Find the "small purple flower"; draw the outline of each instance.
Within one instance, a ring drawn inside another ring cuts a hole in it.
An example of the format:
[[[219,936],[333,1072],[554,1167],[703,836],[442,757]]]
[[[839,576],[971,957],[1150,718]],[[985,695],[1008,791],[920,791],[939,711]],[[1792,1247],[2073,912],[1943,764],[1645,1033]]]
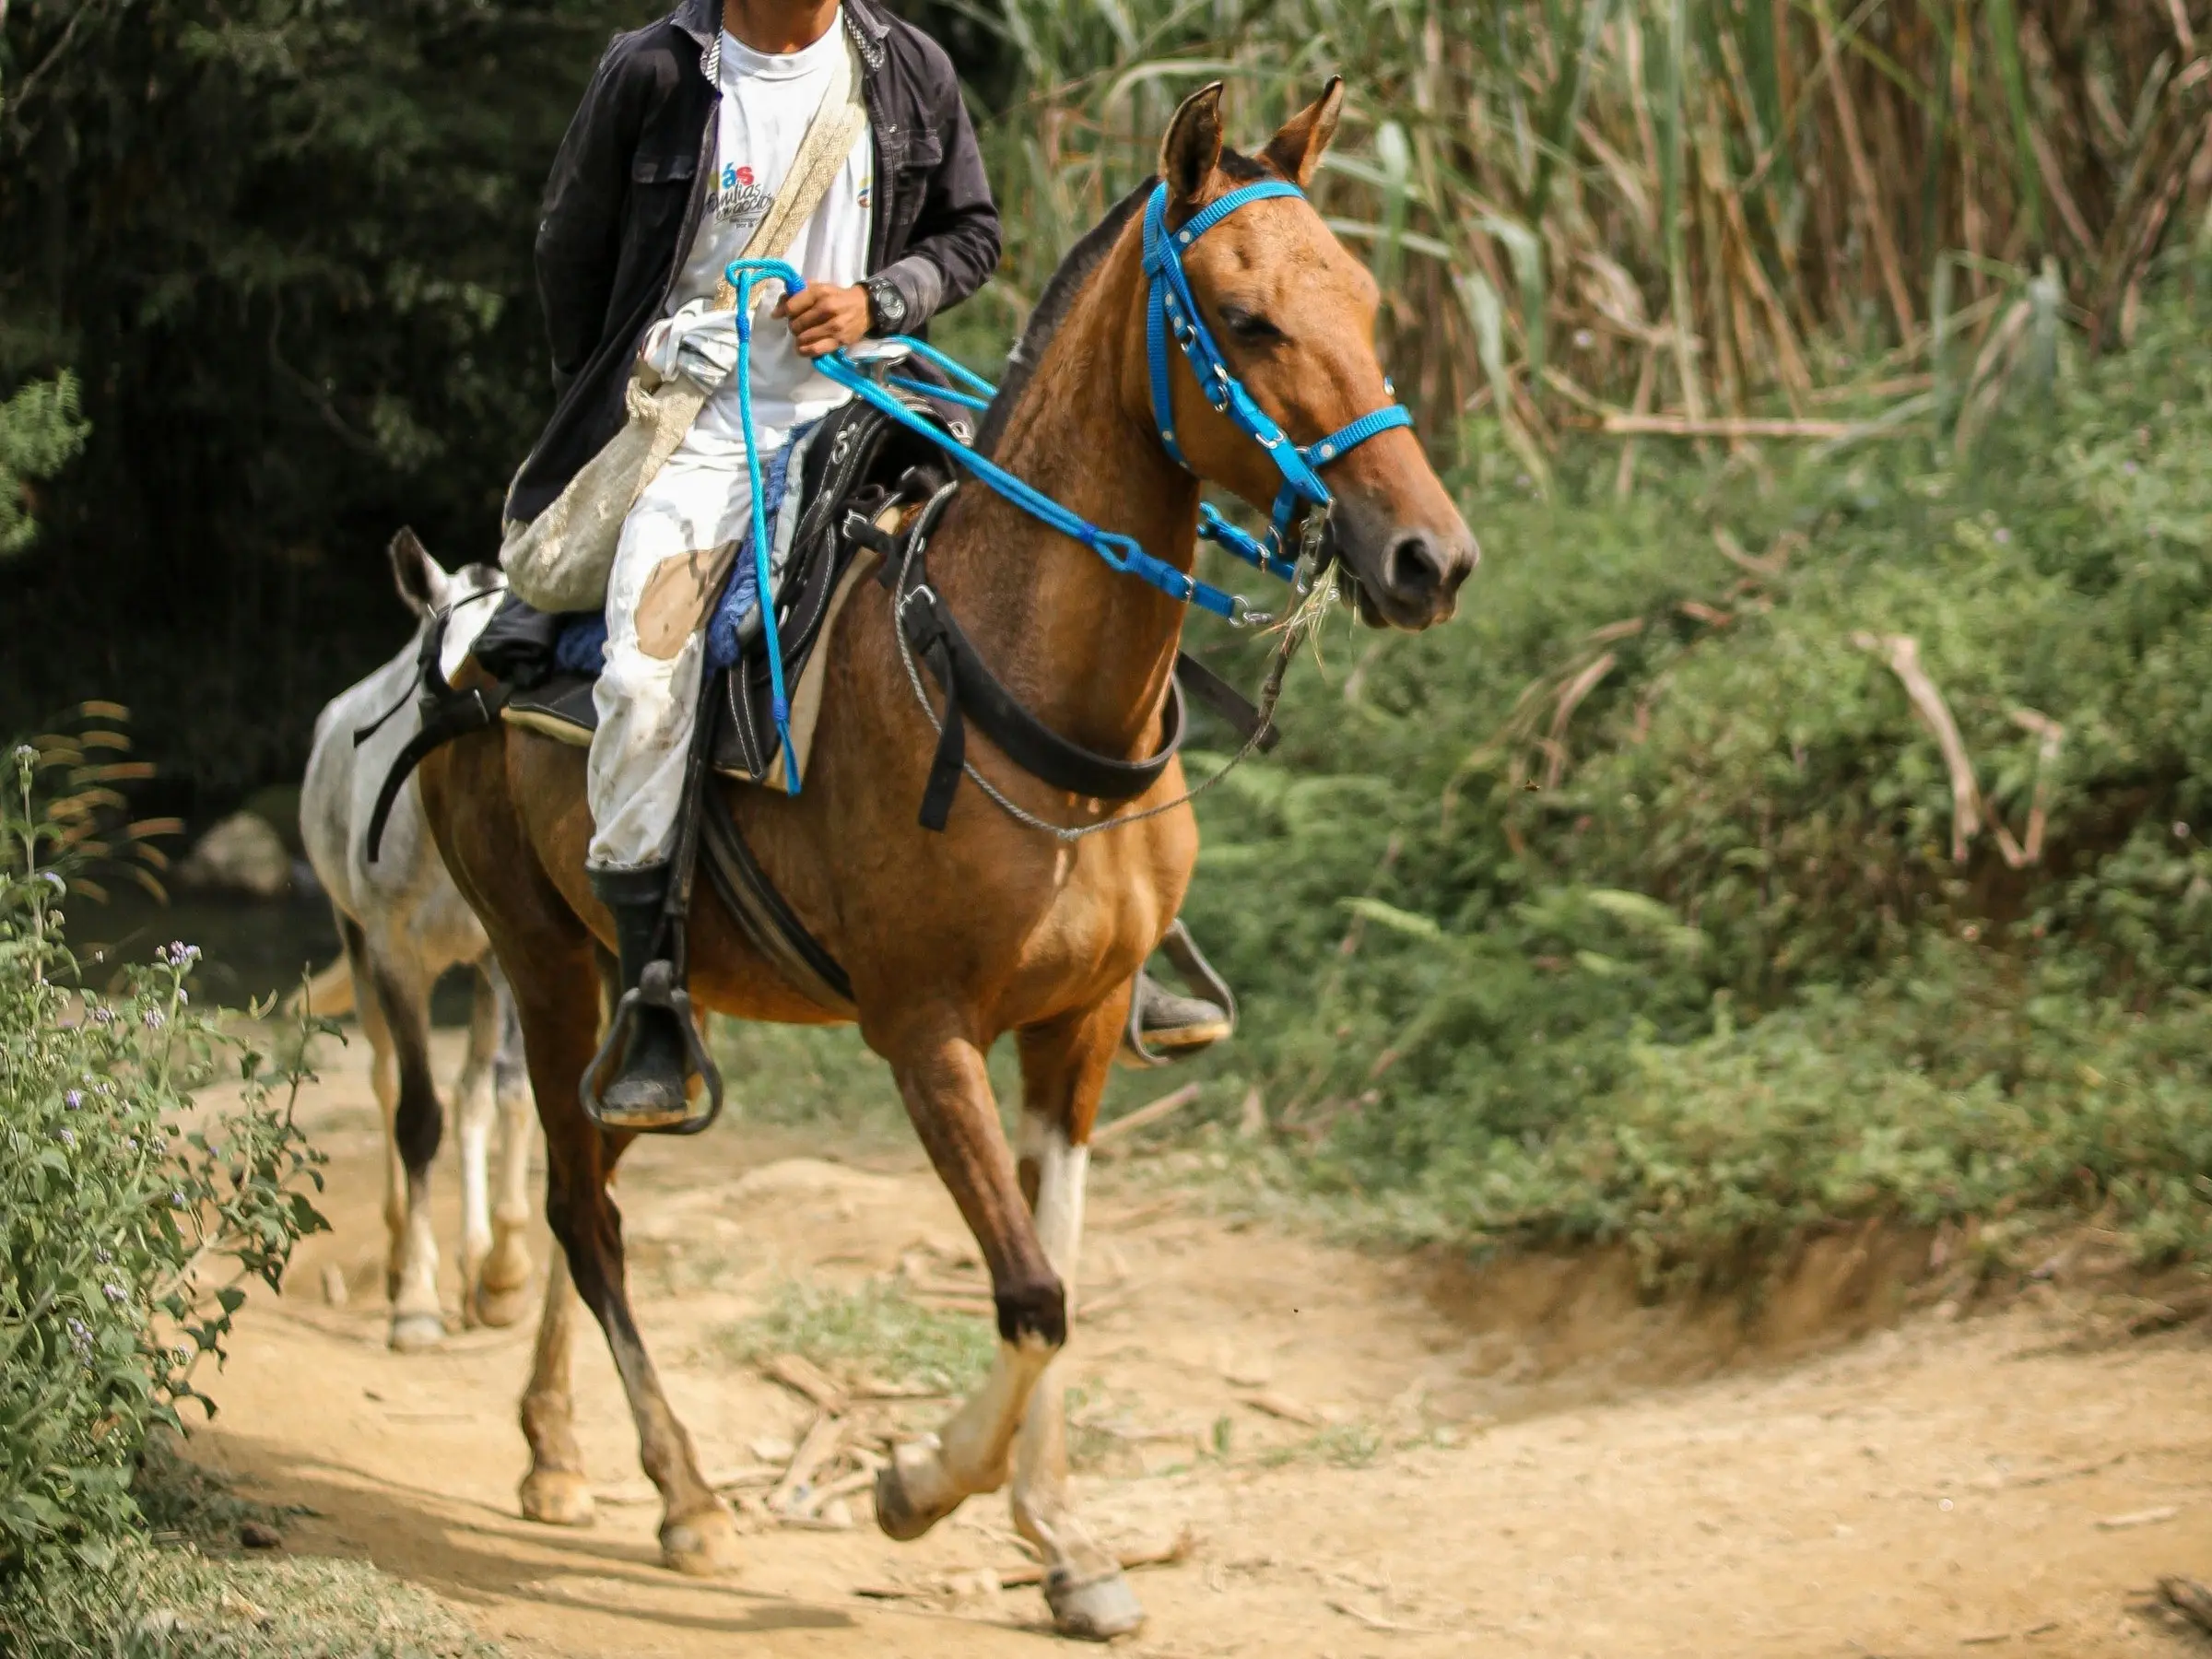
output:
[[[128,1300],[128,1294],[122,1285],[111,1281],[102,1286],[103,1294],[112,1302],[121,1305]]]
[[[84,1097],[81,1090],[72,1088],[65,1093],[65,1102],[68,1110],[76,1111],[81,1108]]]
[[[116,1018],[113,1009],[104,1005],[94,1006],[92,1016],[96,1023],[103,1025],[112,1023]]]
[[[180,987],[176,994],[179,1006],[188,1006],[190,1001],[189,993]]]
[[[139,1148],[139,1143],[135,1136],[126,1136],[124,1142],[125,1148],[135,1153]]]
[[[1993,539],[1999,545],[2008,545],[2011,538],[2009,529],[2000,525],[1994,530]]]
[[[2131,477],[2135,476],[2138,470],[2137,465],[2133,459],[2124,461],[2122,469],[2124,475]]]
[[[173,1208],[182,1209],[185,1207],[186,1204],[185,1196],[181,1190],[173,1190],[170,1195],[171,1205]]]
[[[93,1350],[93,1338],[89,1328],[82,1319],[73,1316],[66,1321],[68,1335],[81,1360],[88,1363]]]
[[[57,1132],[57,1137],[65,1147],[74,1148],[76,1143],[76,1136],[72,1129],[64,1127]]]
[[[170,945],[156,951],[157,959],[173,968],[183,969],[202,955],[199,947],[187,945],[181,941],[172,941]]]
[[[142,1022],[148,1030],[159,1030],[165,1023],[165,1018],[159,1010],[148,1007],[143,1012]]]

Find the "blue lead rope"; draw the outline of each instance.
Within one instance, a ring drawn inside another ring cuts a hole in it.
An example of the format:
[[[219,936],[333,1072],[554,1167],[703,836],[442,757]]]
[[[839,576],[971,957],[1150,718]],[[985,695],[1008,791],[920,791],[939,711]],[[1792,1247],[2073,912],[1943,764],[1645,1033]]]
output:
[[[1181,347],[1208,403],[1265,450],[1283,479],[1264,541],[1233,525],[1209,504],[1201,504],[1198,534],[1264,572],[1289,582],[1298,573],[1287,542],[1300,508],[1325,512],[1334,500],[1318,470],[1383,431],[1413,426],[1410,411],[1397,403],[1368,413],[1303,449],[1291,441],[1233,375],[1206,326],[1182,265],[1182,253],[1203,234],[1245,205],[1274,198],[1304,198],[1301,190],[1285,181],[1268,181],[1230,191],[1171,232],[1167,221],[1169,187],[1159,184],[1147,203],[1144,226],[1148,371],[1155,424],[1171,458],[1191,471],[1174,431],[1167,346],[1171,337]],[[1088,548],[1117,571],[1135,576],[1171,598],[1241,623],[1250,610],[1245,601],[1147,553],[1135,539],[1094,525],[922,417],[839,349],[814,360],[818,371],[946,452],[949,458],[1049,528]],[[751,298],[756,284],[779,280],[790,295],[804,290],[805,277],[786,261],[732,261],[725,271],[735,290],[738,390],[752,502],[754,556],[771,684],[771,710],[785,762],[787,793],[801,792],[771,592],[767,512],[750,392]],[[898,343],[965,383],[962,391],[886,372],[890,385],[982,410],[997,392],[990,382],[917,338],[895,336]]]

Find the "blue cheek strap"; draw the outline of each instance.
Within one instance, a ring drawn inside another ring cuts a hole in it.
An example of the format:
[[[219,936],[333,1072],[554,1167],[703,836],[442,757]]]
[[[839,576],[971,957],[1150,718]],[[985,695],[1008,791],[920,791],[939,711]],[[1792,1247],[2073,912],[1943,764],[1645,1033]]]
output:
[[[1304,509],[1326,510],[1334,500],[1318,470],[1382,432],[1413,426],[1411,413],[1400,403],[1371,411],[1303,449],[1294,443],[1248,393],[1227,362],[1201,316],[1182,265],[1182,256],[1201,236],[1241,207],[1265,199],[1303,198],[1303,192],[1288,182],[1270,180],[1241,187],[1214,201],[1172,231],[1168,226],[1169,186],[1159,184],[1147,205],[1144,224],[1144,266],[1148,276],[1147,356],[1154,419],[1163,445],[1178,464],[1193,471],[1174,431],[1168,341],[1180,347],[1207,403],[1266,452],[1282,478],[1265,542],[1237,528],[1209,505],[1202,506],[1199,533],[1256,568],[1288,581],[1296,573],[1288,547],[1294,522]]]

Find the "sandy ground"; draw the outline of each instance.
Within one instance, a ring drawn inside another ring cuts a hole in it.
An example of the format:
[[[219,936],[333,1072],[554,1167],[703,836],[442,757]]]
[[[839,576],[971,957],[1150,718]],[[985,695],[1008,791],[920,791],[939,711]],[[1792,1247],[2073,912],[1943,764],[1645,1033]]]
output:
[[[2174,1654],[2209,1651],[2136,1606],[2161,1571],[2212,1572],[2212,1354],[2197,1331],[2093,1346],[2060,1296],[1982,1317],[1895,1316],[1900,1246],[1839,1241],[1758,1307],[1641,1308],[1617,1264],[1542,1264],[1478,1275],[1425,1259],[1382,1259],[1213,1217],[1141,1158],[1105,1166],[1097,1181],[1086,1277],[1101,1285],[1071,1351],[1095,1453],[1078,1497],[1106,1536],[1136,1547],[1192,1532],[1190,1559],[1133,1575],[1152,1617],[1130,1653],[1335,1659],[1371,1655]],[[514,1414],[531,1330],[460,1332],[436,1353],[403,1358],[384,1349],[377,1131],[356,1043],[304,1113],[330,1157],[332,1234],[302,1249],[287,1300],[253,1305],[194,1454],[264,1500],[312,1507],[288,1528],[291,1550],[365,1558],[443,1596],[518,1655],[1041,1655],[1054,1647],[1040,1595],[969,1570],[1022,1565],[1001,1500],[979,1498],[920,1544],[894,1545],[874,1531],[863,1495],[852,1531],[755,1530],[742,1571],[725,1583],[682,1580],[657,1565],[656,1520],[610,1362],[588,1327],[577,1351],[579,1425],[601,1502],[594,1528],[560,1531],[519,1520],[513,1493],[526,1461]],[[755,1442],[797,1438],[812,1414],[803,1400],[714,1354],[711,1336],[795,1275],[841,1284],[891,1271],[919,1245],[957,1260],[966,1235],[916,1154],[877,1147],[872,1155],[727,1124],[701,1142],[648,1144],[624,1167],[622,1189],[641,1324],[710,1471],[759,1462]],[[1249,1404],[1262,1391],[1313,1410],[1323,1426],[1300,1426]],[[959,1590],[885,1603],[858,1589],[943,1586]],[[450,1167],[441,1163],[449,1282],[454,1230]],[[335,1307],[320,1291],[335,1264],[349,1291]],[[897,1406],[915,1425],[942,1407]]]

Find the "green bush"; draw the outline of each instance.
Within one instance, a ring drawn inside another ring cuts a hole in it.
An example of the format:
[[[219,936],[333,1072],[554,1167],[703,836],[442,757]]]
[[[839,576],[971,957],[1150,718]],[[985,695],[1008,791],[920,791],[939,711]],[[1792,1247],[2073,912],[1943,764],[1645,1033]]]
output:
[[[1646,461],[1636,500],[1615,500],[1611,448],[1571,453],[1551,500],[1470,473],[1458,483],[1487,554],[1453,625],[1411,641],[1337,633],[1294,676],[1277,762],[1236,773],[1202,806],[1206,842],[1188,912],[1247,999],[1245,1036],[1211,1065],[1261,1089],[1277,1134],[1312,1182],[1379,1205],[1393,1227],[1448,1237],[1634,1238],[1656,1261],[1712,1263],[1825,1218],[1887,1212],[1919,1218],[2039,1206],[2109,1216],[2148,1257],[2211,1256],[2196,1182],[2212,1170],[2201,999],[2212,977],[2212,360],[2202,350],[2206,304],[2176,279],[2147,300],[2136,349],[2093,361],[2066,347],[2045,381],[2029,379],[1970,457],[1926,437],[1744,464]],[[1952,773],[1889,657],[1904,635],[1956,723],[1987,818],[1956,858]]]
[[[0,822],[7,854],[0,865],[0,1574],[30,1569],[55,1547],[98,1548],[129,1532],[138,1517],[129,1488],[133,1468],[151,1429],[179,1423],[179,1406],[191,1399],[212,1410],[194,1381],[208,1356],[218,1357],[252,1277],[276,1288],[295,1242],[324,1224],[304,1194],[319,1161],[263,1071],[263,1056],[222,1032],[212,1012],[194,1004],[187,983],[197,949],[173,943],[101,993],[85,983],[63,941],[65,877],[44,863],[65,823],[36,803],[41,752],[27,746],[13,752],[14,798]],[[220,1114],[194,1109],[189,1091],[213,1079],[228,1061],[245,1085],[238,1106]]]

